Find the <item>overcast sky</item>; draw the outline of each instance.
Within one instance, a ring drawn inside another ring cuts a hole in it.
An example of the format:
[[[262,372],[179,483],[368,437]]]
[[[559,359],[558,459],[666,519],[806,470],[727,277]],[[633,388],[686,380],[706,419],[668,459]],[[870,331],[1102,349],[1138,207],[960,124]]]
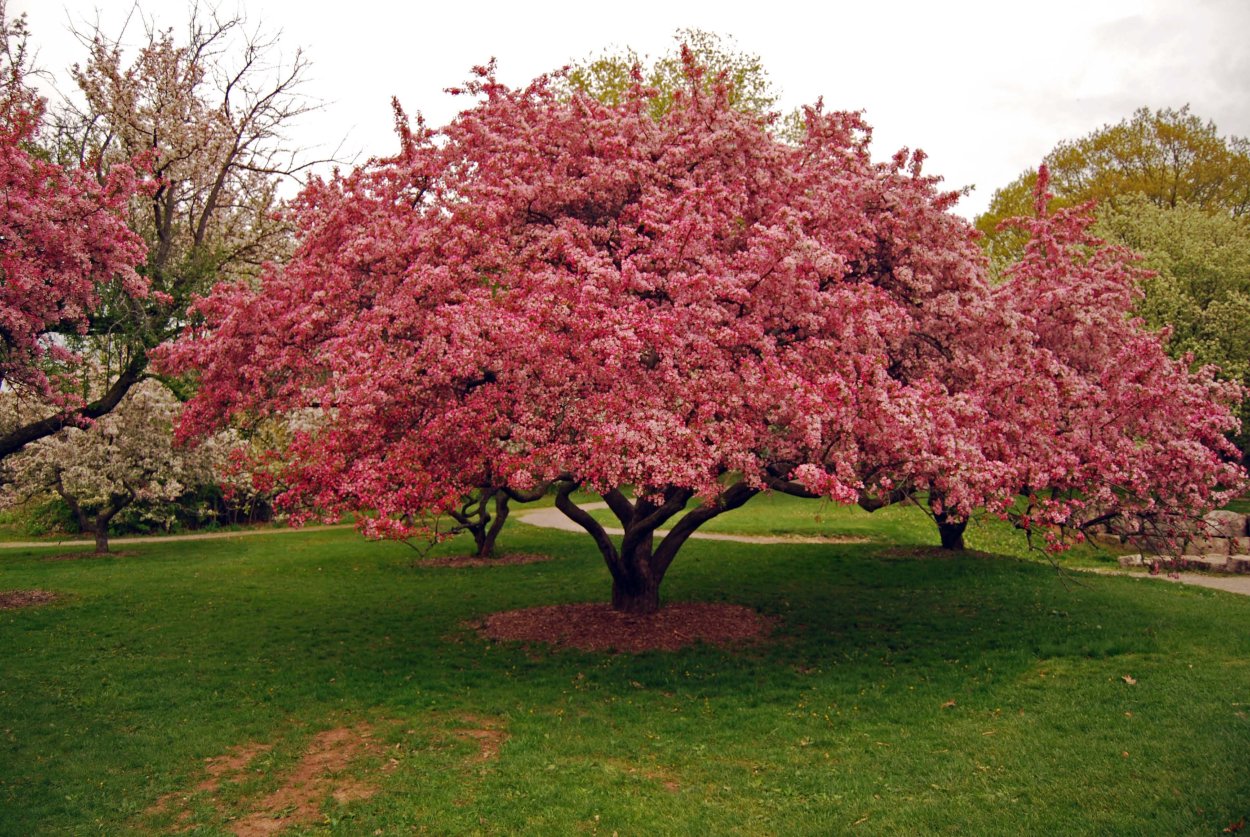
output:
[[[334,147],[342,137],[362,158],[394,150],[389,99],[397,95],[409,112],[421,111],[432,125],[444,124],[464,102],[441,91],[464,80],[470,67],[496,57],[502,81],[517,86],[544,72],[613,47],[629,46],[652,57],[669,50],[678,27],[700,28],[733,38],[738,50],[759,55],[787,110],[822,96],[831,109],[863,109],[874,130],[874,155],[884,159],[902,146],[923,148],[931,156],[927,167],[953,187],[976,186],[958,210],[970,218],[984,209],[994,191],[1037,162],[1058,142],[1125,118],[1137,107],[1191,107],[1194,113],[1216,122],[1222,133],[1250,136],[1250,2],[1243,0],[1052,0],[1045,4],[992,1],[767,2],[748,4],[638,0],[628,3],[381,2],[319,3],[304,0],[247,0],[219,5],[223,13],[241,12],[251,25],[281,32],[284,52],[302,48],[313,63],[306,92],[326,102],[323,111],[300,124],[297,139],[302,145]],[[105,33],[119,34],[132,0],[8,0],[10,16],[26,12],[41,66],[57,75],[59,89],[71,90],[65,69],[84,54],[68,28],[100,22]],[[149,0],[142,7],[162,27],[180,28],[187,18],[187,3]],[[143,28],[133,23],[127,41],[136,42]]]

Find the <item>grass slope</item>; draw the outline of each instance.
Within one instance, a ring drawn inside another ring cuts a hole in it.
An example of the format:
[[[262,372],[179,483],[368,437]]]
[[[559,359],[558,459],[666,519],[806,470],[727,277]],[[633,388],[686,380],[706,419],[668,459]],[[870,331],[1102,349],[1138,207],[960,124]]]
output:
[[[756,546],[691,541],[664,582],[666,599],[741,602],[779,618],[777,633],[767,646],[616,656],[488,644],[464,624],[497,609],[607,598],[608,578],[587,537],[511,525],[503,547],[554,555],[546,564],[457,570],[417,567],[403,545],[365,543],[348,531],[129,547],[130,557],[49,562],[36,550],[0,554],[0,589],[44,588],[64,597],[49,607],[0,612],[0,834],[140,834],[189,825],[199,834],[225,834],[320,730],[363,722],[373,723],[391,768],[369,774],[381,789],[372,799],[336,805],[308,833],[748,834],[915,833],[1213,834],[1250,812],[1250,599],[1140,579],[1091,577],[1065,583],[1045,564],[971,553],[958,556],[881,546]],[[148,811],[163,795],[196,786],[207,760],[248,742],[276,743],[244,781],[223,787],[217,804],[192,793],[189,823]],[[481,729],[494,730],[499,752],[482,755]],[[890,536],[907,543],[933,539],[919,529]]]

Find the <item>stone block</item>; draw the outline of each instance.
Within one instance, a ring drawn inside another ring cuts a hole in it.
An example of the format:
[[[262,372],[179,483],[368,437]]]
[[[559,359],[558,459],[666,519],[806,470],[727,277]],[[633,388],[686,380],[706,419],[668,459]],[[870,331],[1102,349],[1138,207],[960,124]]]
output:
[[[1119,556],[1117,560],[1120,566],[1126,568],[1137,567],[1143,565],[1143,556],[1140,554],[1129,554]]]
[[[1242,537],[1247,535],[1247,528],[1246,515],[1231,511],[1223,510],[1216,510],[1205,515],[1203,519],[1205,530],[1204,535],[1215,537]]]
[[[1225,571],[1231,558],[1225,554],[1207,554],[1205,555],[1186,555],[1183,560],[1192,567],[1198,569],[1203,569],[1211,571]]]
[[[1250,572],[1250,555],[1234,555],[1229,558],[1227,566],[1227,570],[1230,572],[1246,574]]]
[[[1192,538],[1184,548],[1183,554],[1189,556],[1215,554],[1221,554],[1226,556],[1230,554],[1230,542],[1228,538],[1212,537],[1199,537]]]

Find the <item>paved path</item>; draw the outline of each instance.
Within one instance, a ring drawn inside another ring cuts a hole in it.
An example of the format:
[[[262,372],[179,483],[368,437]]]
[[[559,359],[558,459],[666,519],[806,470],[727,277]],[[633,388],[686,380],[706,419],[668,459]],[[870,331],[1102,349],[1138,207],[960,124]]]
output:
[[[689,537],[697,539],[758,544],[816,544],[863,543],[868,542],[866,538],[847,536],[818,537],[814,536],[769,536],[737,535],[701,532],[695,532]],[[520,522],[533,526],[582,533],[584,529],[566,516],[558,508],[548,507],[524,512],[515,516]],[[583,510],[591,511],[609,508],[606,502],[593,502],[580,505]],[[623,536],[624,530],[618,527],[605,527],[604,531],[611,535]],[[671,530],[657,529],[654,533],[662,538]]]
[[[262,528],[220,532],[210,532],[155,536],[111,537],[109,541],[110,546],[116,545],[158,543],[193,540],[210,540],[288,534],[298,532],[309,532],[350,528],[354,524],[337,524],[307,526],[300,528],[287,527],[277,528]],[[94,547],[95,543],[94,539],[72,539],[68,540],[20,541],[0,542],[0,549],[38,548],[47,547]]]
[[[1102,575],[1111,575],[1158,579],[1199,586],[1250,596],[1250,576],[1221,576],[1190,573],[1180,573],[1178,577],[1172,578],[1164,574],[1154,575],[1107,569],[1073,569],[1072,572],[1085,572]],[[696,532],[690,537],[711,540],[761,544],[807,543],[863,543],[868,539],[848,537],[757,536]],[[581,532],[585,531],[556,508],[550,507],[523,512],[515,517],[528,525],[565,531]],[[607,503],[597,502],[581,505],[584,510],[594,510],[607,508]],[[613,535],[623,535],[623,529],[604,527],[607,533]],[[662,536],[669,530],[657,530],[656,534]]]
[[[252,529],[223,532],[194,533],[178,535],[110,538],[110,545],[158,543],[192,540],[211,540],[333,530],[351,528],[353,523],[317,526]],[[1250,576],[1223,576],[1183,573],[1174,578],[1162,573],[1155,575],[1107,569],[1073,569],[1077,572],[1158,579],[1220,590],[1250,596]],[[868,540],[856,537],[760,536],[696,532],[690,537],[707,540],[759,544],[813,544],[862,543]],[[585,531],[556,508],[550,507],[524,511],[514,518],[527,525],[564,531],[581,532]],[[75,539],[58,541],[20,541],[0,542],[0,549],[59,547],[94,547],[94,540]],[[583,504],[582,508],[591,511],[608,507],[605,502]],[[608,535],[623,535],[623,530],[615,527],[604,527]],[[669,530],[656,530],[657,535],[664,536]]]
[[[1226,591],[1243,595],[1250,595],[1250,576],[1242,575],[1234,575],[1224,576],[1182,572],[1174,578],[1162,573],[1155,575],[1143,572],[1131,572],[1120,570],[1090,568],[1072,571],[1103,575],[1125,576],[1170,581],[1175,583],[1188,584]]]

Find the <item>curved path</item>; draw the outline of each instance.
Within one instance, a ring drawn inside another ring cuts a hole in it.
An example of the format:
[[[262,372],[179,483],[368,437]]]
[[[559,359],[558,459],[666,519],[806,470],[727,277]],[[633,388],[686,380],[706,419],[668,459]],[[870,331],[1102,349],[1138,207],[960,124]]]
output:
[[[694,539],[759,544],[831,544],[866,543],[869,539],[852,536],[772,536],[738,535],[702,532],[694,532],[689,536]],[[566,516],[558,508],[549,507],[523,512],[514,516],[520,522],[537,527],[584,533],[584,529]],[[587,511],[594,511],[608,508],[606,501],[581,504],[580,508]],[[605,526],[604,531],[610,535],[622,536],[624,532],[622,528]],[[658,528],[654,533],[662,538],[671,530]]]
[[[1163,574],[1153,575],[1115,570],[1072,568],[1072,572],[1086,572],[1101,575],[1112,575],[1165,580],[1225,591],[1243,595],[1250,595],[1250,576],[1219,576],[1190,573],[1181,573],[1175,578]],[[850,537],[759,536],[694,532],[690,538],[759,544],[812,543],[867,543],[867,538]],[[581,533],[585,531],[556,508],[549,507],[524,512],[515,516],[518,521],[533,526]],[[582,504],[584,510],[595,510],[608,508],[607,504],[602,502]],[[623,529],[604,527],[609,535],[623,535]],[[669,530],[656,530],[656,534],[663,536]]]
[[[209,540],[289,534],[350,528],[351,524],[308,526],[300,528],[272,528],[160,536],[120,537],[110,539],[110,545],[157,543],[193,540]],[[1075,572],[1157,579],[1198,586],[1244,595],[1250,595],[1250,576],[1221,576],[1181,573],[1177,577],[1095,568],[1085,569],[1075,568]],[[696,532],[691,537],[705,540],[760,544],[814,544],[865,543],[868,539],[851,536],[833,537],[789,536],[759,536]],[[585,531],[556,508],[549,507],[527,511],[514,515],[516,520],[531,526],[581,533]],[[94,540],[75,539],[55,541],[20,541],[0,542],[0,549],[94,546]],[[605,502],[583,504],[582,509],[593,510],[608,508]],[[609,535],[623,535],[622,528],[604,527]],[[657,530],[656,534],[663,536],[669,530]]]
[[[298,532],[310,532],[353,528],[354,524],[335,524],[333,525],[317,525],[301,527],[262,528],[220,532],[205,532],[170,535],[110,537],[109,546],[118,545],[156,543],[202,540],[211,540],[286,534]],[[51,547],[76,547],[85,546],[94,547],[95,543],[94,539],[68,539],[70,540],[18,541],[0,542],[0,549],[36,548]]]

